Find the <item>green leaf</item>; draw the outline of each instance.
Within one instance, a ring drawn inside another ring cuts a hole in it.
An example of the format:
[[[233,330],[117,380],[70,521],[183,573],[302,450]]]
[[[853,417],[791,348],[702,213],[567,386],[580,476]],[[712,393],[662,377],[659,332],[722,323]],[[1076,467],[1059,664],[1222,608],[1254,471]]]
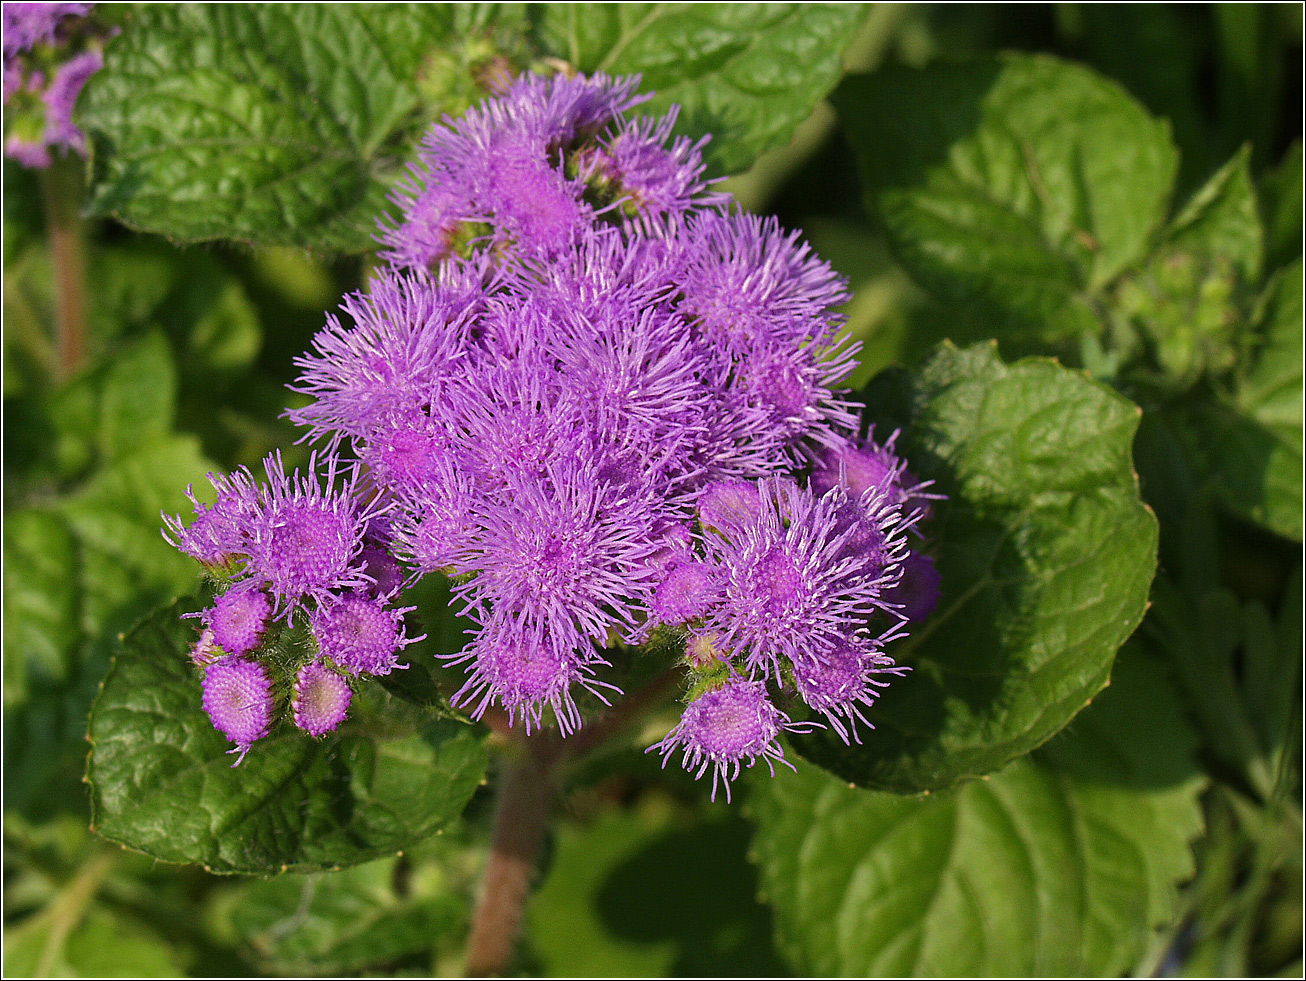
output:
[[[1264,178],[1261,185],[1261,196],[1267,241],[1268,267],[1273,270],[1302,255],[1303,169],[1303,154],[1302,143],[1299,139],[1292,144],[1277,167]]]
[[[6,807],[42,813],[55,806],[84,807],[84,797],[75,780],[66,779],[82,770],[85,756],[85,721],[97,684],[106,669],[114,639],[149,610],[192,588],[198,575],[194,562],[168,545],[160,533],[160,511],[176,512],[186,503],[182,490],[208,470],[194,439],[174,437],[145,444],[98,473],[74,494],[7,515],[4,532],[5,628],[4,634]]]
[[[557,828],[556,852],[548,875],[532,898],[527,917],[529,942],[541,966],[530,974],[582,977],[645,976],[776,976],[784,973],[771,945],[768,911],[756,901],[756,875],[746,862],[747,824],[724,808],[677,814],[668,811],[662,802],[646,799],[643,806],[626,811],[605,811],[589,822],[566,821]]]
[[[71,977],[100,978],[109,977],[162,978],[183,976],[183,969],[175,953],[164,938],[143,923],[94,907],[71,933],[55,922],[49,912],[31,917],[14,927],[7,927],[4,947],[6,973],[19,977]]]
[[[1140,500],[1130,452],[1140,410],[1110,389],[1050,361],[1030,359],[1005,366],[991,344],[960,349],[945,344],[917,375],[881,374],[867,393],[868,416],[884,427],[903,426],[900,448],[914,473],[948,496],[924,532],[938,541],[936,560],[943,582],[937,612],[891,652],[913,670],[888,688],[869,716],[877,729],[849,748],[827,731],[793,739],[802,754],[850,781],[877,788],[908,792],[945,787],[966,776],[989,773],[1036,747],[1068,723],[1106,683],[1116,651],[1141,620],[1156,565],[1157,524]]]
[[[233,929],[252,959],[266,971],[287,975],[334,975],[385,966],[403,958],[430,953],[438,938],[460,929],[466,913],[460,900],[448,895],[402,895],[396,889],[396,859],[391,858],[332,873],[279,877],[252,883],[241,891],[231,913]]]
[[[1099,330],[1100,320],[1094,297],[1118,275],[1143,258],[1166,215],[1178,160],[1166,123],[1153,118],[1117,85],[1084,68],[1044,56],[1010,55],[964,63],[934,65],[921,70],[894,68],[847,80],[833,98],[865,182],[868,202],[882,220],[895,250],[912,275],[941,300],[975,306],[1017,337],[1055,339]]]
[[[71,654],[82,637],[78,621],[77,543],[66,523],[57,515],[29,509],[9,516],[4,524],[4,563],[6,586],[4,593],[4,705],[19,704],[25,697],[29,665],[56,680],[65,680],[71,670]]]
[[[713,135],[705,153],[709,169],[716,173],[742,172],[761,152],[784,144],[817,103],[834,88],[842,73],[841,55],[869,7],[863,4],[762,4],[604,3],[600,4],[549,4],[541,7],[538,34],[541,47],[585,72],[602,71],[618,75],[641,73],[643,88],[658,94],[642,111],[661,113],[674,103],[682,107],[680,131],[692,136]]]
[[[428,58],[449,42],[456,13],[440,4],[309,5],[153,4],[136,8],[132,22],[106,46],[105,67],[91,79],[79,102],[79,119],[95,142],[92,209],[136,228],[190,241],[224,238],[356,252],[370,248],[389,183],[400,170],[409,132],[422,119],[419,77]]]
[[[145,620],[125,638],[92,709],[88,738],[93,746],[87,768],[95,829],[106,837],[166,861],[203,863],[210,871],[260,873],[332,869],[395,853],[437,832],[460,813],[485,773],[485,749],[477,731],[459,723],[438,721],[420,727],[399,727],[393,701],[384,695],[370,713],[362,695],[376,692],[371,685],[359,694],[353,719],[332,737],[316,741],[285,723],[256,745],[239,767],[233,767],[228,744],[201,709],[200,675],[186,654],[195,629],[178,618],[188,607],[176,603]]]
[[[758,825],[754,846],[764,889],[774,907],[782,950],[801,973],[854,976],[1002,976],[1114,975],[1127,974],[1141,955],[1153,929],[1174,915],[1176,883],[1192,875],[1193,863],[1188,844],[1201,830],[1200,779],[1190,757],[1195,742],[1165,678],[1150,661],[1121,657],[1114,684],[1082,715],[1079,723],[1033,757],[1015,762],[998,774],[942,794],[913,799],[855,789],[802,762],[798,774],[756,779],[750,805]]]
[[[1216,405],[1196,410],[1193,438],[1198,441],[1197,452],[1208,459],[1221,497],[1227,507],[1285,537],[1302,541],[1303,448],[1302,421],[1303,382],[1302,377],[1303,341],[1302,262],[1300,258],[1277,274],[1268,285],[1257,332],[1259,347],[1253,352],[1247,371],[1238,379],[1232,406]]]

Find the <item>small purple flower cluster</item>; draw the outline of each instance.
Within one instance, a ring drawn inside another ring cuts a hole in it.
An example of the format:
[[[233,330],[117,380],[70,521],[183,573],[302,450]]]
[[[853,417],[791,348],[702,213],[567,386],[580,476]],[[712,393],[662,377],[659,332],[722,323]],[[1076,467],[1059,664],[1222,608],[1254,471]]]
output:
[[[72,122],[73,107],[87,79],[102,67],[103,57],[95,36],[85,20],[94,5],[85,3],[3,3],[3,101],[6,108],[7,130],[4,153],[28,167],[45,168],[52,164],[52,151],[63,150],[85,155],[85,136]]]
[[[204,627],[190,655],[203,672],[203,706],[216,727],[234,743],[239,763],[254,742],[270,734],[280,707],[289,701],[293,725],[315,737],[336,729],[345,718],[352,698],[351,682],[399,668],[398,652],[418,639],[404,635],[403,608],[393,607],[403,574],[388,553],[385,524],[358,486],[356,468],[344,468],[330,455],[321,473],[314,456],[305,472],[286,473],[278,453],[265,460],[266,483],[258,484],[246,469],[227,476],[209,475],[217,494],[214,505],[199,503],[188,490],[195,511],[189,525],[178,516],[165,516],[165,538],[203,565],[219,588],[212,606],[196,615]]]
[[[618,688],[601,677],[614,645],[683,643],[691,696],[680,723],[656,746],[666,757],[683,748],[684,766],[729,782],[744,764],[782,759],[778,734],[820,722],[792,722],[782,707],[804,703],[847,741],[895,664],[884,648],[933,607],[938,576],[909,541],[932,496],[908,474],[893,441],[859,440],[856,411],[839,386],[857,364],[836,309],[847,297],[842,281],[802,240],[773,221],[734,212],[703,174],[702,145],[673,135],[676,116],[632,117],[637,79],[557,75],[520,77],[503,95],[433,129],[395,200],[401,215],[381,230],[386,263],[365,291],[348,296],[302,358],[295,390],[313,401],[288,413],[332,458],[348,451],[358,462],[350,486],[338,494],[310,490],[269,467],[270,489],[252,495],[248,475],[216,480],[218,504],[197,506],[194,523],[170,525],[177,546],[215,568],[240,556],[243,589],[262,591],[273,617],[306,603],[322,657],[352,676],[389,671],[394,648],[357,640],[363,635],[401,639],[400,613],[376,606],[398,586],[363,559],[401,563],[410,581],[435,572],[451,578],[453,602],[473,623],[471,644],[446,659],[468,673],[453,701],[479,718],[494,704],[529,733],[551,717],[564,736],[583,725],[581,691],[604,703]],[[247,618],[215,607],[204,620],[208,645],[245,641]],[[344,690],[315,668],[294,701],[295,721]],[[360,529],[380,516],[386,529],[368,549]],[[255,727],[236,716],[228,733],[241,746]],[[232,691],[262,693],[251,671]],[[244,531],[240,550],[226,539],[236,524]]]

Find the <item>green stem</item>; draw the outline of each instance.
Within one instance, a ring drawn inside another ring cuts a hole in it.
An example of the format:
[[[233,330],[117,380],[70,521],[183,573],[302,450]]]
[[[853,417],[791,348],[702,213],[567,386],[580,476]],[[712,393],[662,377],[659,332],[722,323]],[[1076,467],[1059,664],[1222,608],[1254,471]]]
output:
[[[55,275],[56,325],[59,377],[66,380],[78,371],[84,361],[87,335],[86,226],[81,211],[85,192],[82,160],[73,155],[55,159],[52,166],[40,172],[40,181]]]
[[[74,878],[47,910],[50,929],[35,972],[35,977],[50,977],[57,966],[59,958],[70,935],[81,921],[87,907],[105,878],[117,862],[119,855],[114,851],[103,850],[96,853],[85,862]]]

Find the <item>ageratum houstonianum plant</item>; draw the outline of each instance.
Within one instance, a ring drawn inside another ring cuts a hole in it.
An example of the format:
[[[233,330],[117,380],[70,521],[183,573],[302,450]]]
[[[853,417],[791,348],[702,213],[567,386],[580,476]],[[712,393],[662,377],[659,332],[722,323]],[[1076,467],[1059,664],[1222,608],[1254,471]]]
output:
[[[641,118],[635,78],[524,75],[503,94],[431,130],[380,234],[385,262],[367,291],[348,296],[300,360],[296,390],[313,400],[288,414],[318,447],[307,471],[288,474],[275,454],[261,483],[247,470],[211,478],[218,498],[166,523],[170,541],[203,564],[219,588],[213,606],[202,613],[193,658],[204,675],[204,708],[241,758],[284,717],[311,737],[330,732],[346,717],[353,689],[367,678],[407,667],[401,587],[433,573],[450,577],[452,604],[473,623],[468,645],[445,659],[466,671],[452,702],[478,719],[493,711],[528,734],[552,726],[565,738],[586,725],[585,705],[623,697],[610,654],[617,647],[679,645],[686,680],[683,716],[653,749],[729,790],[742,767],[784,761],[780,733],[826,725],[850,741],[872,726],[872,706],[897,666],[891,646],[932,610],[939,579],[922,547],[932,494],[841,390],[858,350],[839,337],[845,285],[804,242],[774,221],[740,213],[703,176],[702,143],[671,136],[677,113]]]

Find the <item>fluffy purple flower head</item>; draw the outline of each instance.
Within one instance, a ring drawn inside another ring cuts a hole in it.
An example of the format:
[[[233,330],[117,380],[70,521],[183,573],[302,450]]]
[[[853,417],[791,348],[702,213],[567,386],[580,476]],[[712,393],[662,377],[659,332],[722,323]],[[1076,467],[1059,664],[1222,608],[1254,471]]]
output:
[[[228,569],[249,553],[248,533],[250,524],[259,507],[259,492],[247,471],[237,471],[229,475],[208,474],[208,479],[217,492],[216,502],[212,505],[203,504],[193,495],[193,487],[188,486],[185,492],[193,507],[194,520],[187,526],[180,516],[162,515],[164,523],[163,536],[169,543],[210,569]]]
[[[364,573],[372,582],[372,586],[367,590],[368,594],[387,601],[397,594],[403,586],[406,576],[404,569],[382,543],[372,539],[365,539],[359,558]]]
[[[759,756],[765,760],[773,776],[775,760],[789,766],[776,739],[782,730],[795,728],[786,715],[770,702],[764,683],[732,675],[723,685],[705,691],[686,707],[679,723],[659,742],[646,751],[658,750],[662,754],[664,767],[675,749],[682,749],[682,766],[700,779],[709,767],[713,768],[713,801],[720,782],[724,781],[728,802],[731,782],[737,778],[744,763],[751,767]]]
[[[858,721],[869,728],[874,728],[861,711],[872,706],[878,690],[888,683],[875,678],[881,674],[902,674],[907,669],[896,666],[894,661],[880,650],[880,641],[870,642],[854,640],[835,644],[819,658],[794,662],[794,677],[798,693],[806,704],[823,715],[846,744],[850,737],[860,744],[856,726]]]
[[[705,136],[694,142],[686,137],[672,138],[680,109],[674,107],[663,117],[642,117],[620,123],[615,134],[602,140],[598,146],[579,155],[577,166],[581,180],[599,197],[611,199],[627,224],[648,235],[667,235],[680,224],[674,220],[695,208],[725,208],[730,200],[728,195],[707,191],[712,182],[703,180],[702,150],[710,138]]]
[[[775,218],[764,218],[747,213],[729,214],[708,212],[699,216],[689,230],[693,238],[680,308],[712,343],[736,356],[747,356],[760,347],[777,345],[790,351],[808,347],[830,348],[843,319],[833,309],[850,297],[842,279],[802,241],[799,232],[785,232]]]
[[[241,762],[253,743],[267,735],[272,727],[274,707],[272,680],[266,668],[259,662],[229,655],[207,667],[204,675],[202,705],[216,728],[236,745],[230,752],[240,753],[233,767]]]
[[[510,726],[522,720],[528,734],[542,726],[545,710],[551,710],[561,733],[566,736],[581,727],[581,717],[571,691],[573,685],[578,683],[601,700],[608,701],[598,688],[620,691],[613,686],[595,681],[590,675],[594,665],[604,663],[594,653],[584,662],[579,652],[565,647],[539,629],[513,622],[510,615],[496,614],[483,628],[471,650],[452,657],[451,664],[472,660],[474,667],[462,689],[453,696],[450,704],[470,707],[472,717],[479,719],[492,703],[498,702],[507,714]]]
[[[883,592],[896,578],[905,546],[896,509],[883,504],[876,510],[893,542],[888,553],[896,558],[887,568],[844,549],[848,531],[840,529],[840,512],[847,498],[837,489],[820,498],[791,481],[775,479],[759,483],[761,505],[755,521],[729,540],[709,535],[705,540],[710,560],[721,567],[722,598],[706,617],[706,627],[720,633],[723,646],[744,653],[750,670],[766,677],[778,677],[783,659],[793,663],[818,658],[842,640],[865,629],[865,621],[878,609],[884,609]]]
[[[322,662],[314,661],[306,664],[297,671],[291,698],[293,722],[298,728],[312,736],[320,736],[335,730],[346,718],[352,697],[352,690],[347,680]]]
[[[550,461],[541,477],[522,475],[486,504],[483,533],[470,562],[479,575],[454,589],[483,620],[486,608],[511,616],[522,629],[537,631],[562,650],[576,650],[592,639],[606,645],[612,630],[633,627],[633,605],[644,602],[652,589],[654,571],[650,561],[656,547],[649,536],[652,516],[643,502],[623,497],[620,492],[595,480],[593,468],[574,461]]]
[[[100,50],[92,49],[77,55],[59,67],[44,97],[47,107],[47,127],[45,139],[48,146],[67,148],[85,157],[85,137],[81,130],[71,122],[75,102],[88,79],[103,67],[103,56]]]
[[[758,485],[753,482],[738,480],[726,480],[710,483],[700,493],[697,504],[698,516],[704,527],[714,529],[727,537],[734,537],[755,523],[761,511],[762,500]]]
[[[649,604],[650,623],[681,624],[702,616],[718,598],[720,589],[717,573],[711,566],[698,562],[688,562],[671,569],[658,585]]]
[[[416,608],[388,608],[383,602],[358,593],[350,593],[320,607],[310,615],[311,628],[318,643],[320,655],[353,674],[384,675],[399,667],[398,651],[424,637],[409,638],[404,635],[403,614]]]
[[[440,571],[461,572],[467,570],[472,543],[479,534],[479,523],[475,513],[476,491],[470,476],[444,459],[424,484],[421,496],[405,497],[392,525],[394,554],[414,567],[419,575]]]
[[[203,622],[212,633],[214,641],[228,654],[245,654],[257,647],[272,610],[271,602],[263,591],[254,583],[247,582],[228,590],[215,598],[213,607],[204,612]]]
[[[369,483],[384,492],[396,496],[419,496],[440,477],[441,465],[451,449],[450,436],[423,411],[415,407],[406,418],[395,418],[372,429],[365,444],[360,449],[360,458],[366,469]]]
[[[591,232],[599,218],[623,224],[634,233],[663,234],[691,209],[722,207],[728,198],[706,192],[700,142],[672,137],[676,114],[628,123],[624,113],[648,97],[633,95],[639,78],[611,79],[598,73],[593,76],[521,76],[503,96],[486,100],[458,120],[447,119],[428,133],[419,148],[419,159],[392,199],[402,212],[397,224],[382,228],[383,257],[397,266],[428,267],[464,250],[480,247],[519,258],[560,256]]]
[[[460,450],[459,466],[473,476],[486,493],[506,486],[515,479],[543,476],[549,463],[567,459],[578,450],[586,419],[583,393],[565,385],[558,371],[533,359],[523,358],[502,363],[490,363],[471,373],[440,408]]]
[[[296,424],[308,427],[312,438],[335,433],[366,440],[376,427],[407,416],[441,398],[444,384],[464,370],[463,359],[471,323],[485,298],[481,275],[471,266],[457,265],[444,268],[437,278],[384,271],[371,283],[370,291],[346,295],[341,308],[352,323],[347,325],[332,315],[313,341],[314,352],[295,359],[302,373],[292,390],[315,398],[311,405],[286,413]]]
[[[545,146],[557,150],[580,139],[591,137],[620,118],[633,107],[652,98],[649,94],[635,94],[640,81],[638,76],[612,78],[599,72],[589,76],[560,74],[545,76],[526,73],[518,77],[501,100],[487,102],[467,113],[467,128],[472,130],[509,131],[531,134],[541,140]]]
[[[920,510],[922,519],[928,518],[931,500],[942,499],[942,495],[927,492],[932,482],[917,482],[908,471],[904,460],[898,455],[895,443],[901,431],[895,430],[883,444],[875,442],[873,425],[867,438],[862,444],[841,448],[829,448],[816,459],[811,480],[814,489],[821,494],[837,485],[845,488],[853,499],[860,499],[871,489],[885,495],[891,503],[902,505],[905,510]]]
[[[472,176],[471,187],[474,200],[491,215],[501,234],[527,254],[553,255],[569,245],[587,224],[587,208],[581,203],[578,185],[549,165],[537,140],[529,136],[513,134],[493,137],[489,143],[483,164]]]
[[[341,466],[334,454],[325,457],[325,473],[319,473],[317,455],[312,456],[306,473],[286,475],[279,452],[264,460],[268,482],[249,521],[247,570],[255,581],[265,584],[276,601],[277,609],[288,617],[295,605],[311,600],[320,606],[330,603],[334,590],[364,589],[370,584],[358,558],[371,514],[357,499],[356,470],[337,487]]]
[[[34,47],[52,45],[69,39],[65,18],[86,16],[93,4],[72,4],[5,3],[3,10],[4,32],[4,97],[8,134],[5,140],[5,154],[29,167],[46,168],[53,162],[52,151],[72,151],[85,156],[85,136],[72,122],[73,107],[87,79],[102,67],[103,59],[99,49],[94,47],[68,57],[68,51],[60,54],[66,60],[54,67],[52,77],[46,74],[43,60],[34,61],[30,53]]]

